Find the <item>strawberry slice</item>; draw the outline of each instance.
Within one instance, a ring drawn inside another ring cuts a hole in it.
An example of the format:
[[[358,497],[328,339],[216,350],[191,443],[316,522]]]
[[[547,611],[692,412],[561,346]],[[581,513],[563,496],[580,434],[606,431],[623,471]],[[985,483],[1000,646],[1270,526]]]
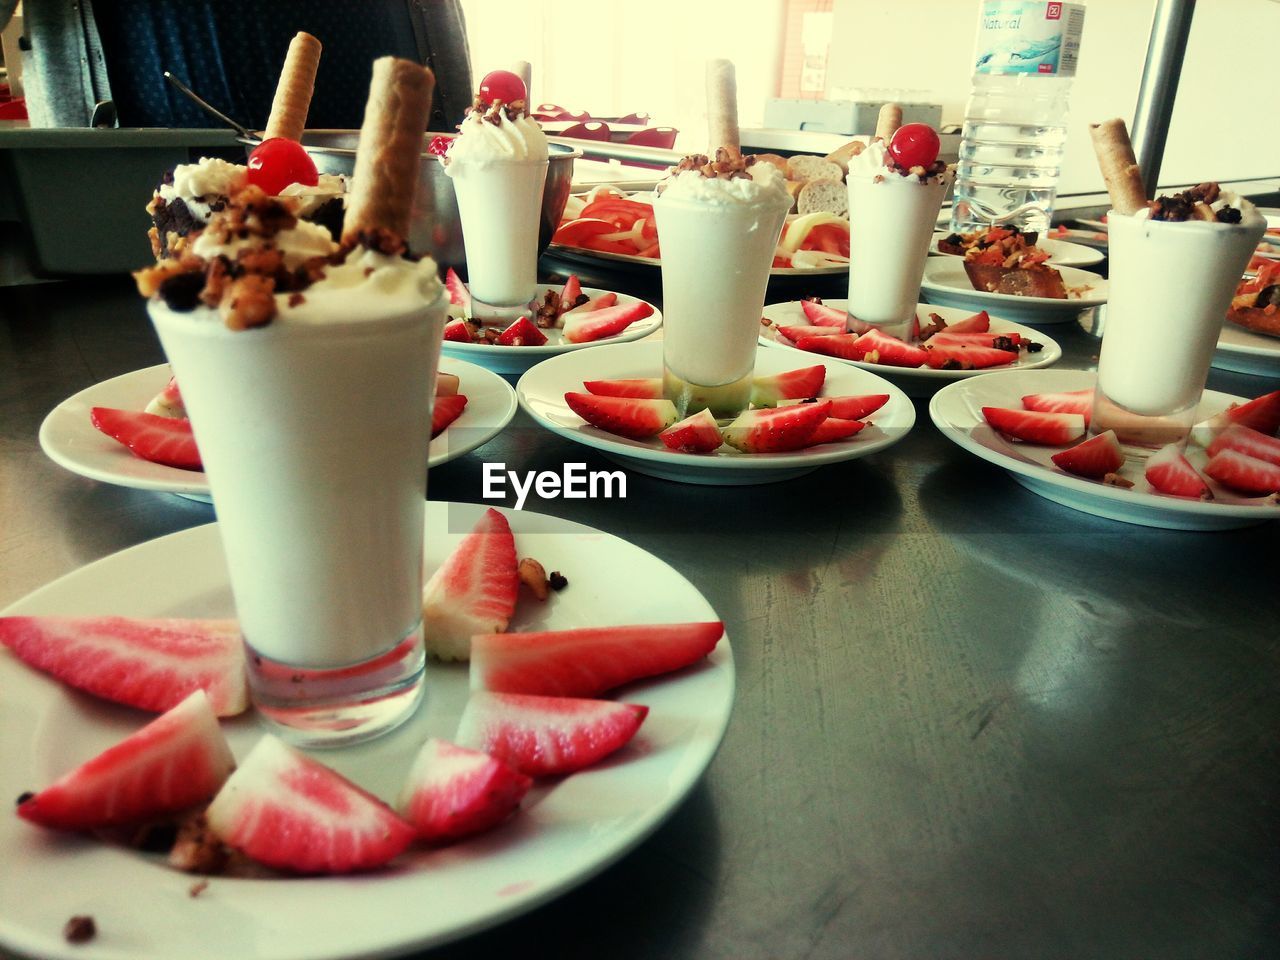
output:
[[[659,438],[665,446],[674,451],[690,453],[709,453],[720,447],[723,442],[716,419],[709,410],[705,409],[679,422],[659,433]]]
[[[451,396],[457,394],[460,386],[460,377],[456,375],[443,372],[444,371],[437,371],[434,393],[435,397]]]
[[[528,317],[523,316],[518,318],[500,334],[497,343],[501,346],[541,346],[546,344],[547,336],[533,324]]]
[[[625,397],[602,396],[580,393],[565,393],[565,401],[574,412],[589,423],[608,432],[631,438],[641,439],[655,436],[676,422],[678,414],[673,402],[665,399],[640,399]]]
[[[721,432],[725,442],[744,453],[764,453],[796,450],[807,446],[816,430],[829,414],[830,402],[825,400],[812,403],[803,403],[771,409],[750,410],[743,413]]]
[[[515,541],[507,519],[491,507],[428,581],[424,589],[424,633],[427,652],[443,660],[463,660],[468,659],[472,634],[504,632],[515,608],[519,586]]]
[[[812,300],[801,300],[801,307],[810,324],[819,326],[836,328],[843,332],[846,328],[848,317],[847,310],[833,308]]]
[[[931,369],[952,370],[964,370],[981,369],[1013,363],[1019,359],[1019,353],[974,343],[968,343],[945,339],[942,334],[930,339],[926,348],[926,363]]]
[[[954,333],[948,330],[935,334],[929,341],[929,345],[953,344],[974,345],[1014,351],[1020,346],[1027,346],[1032,342],[1015,332],[1004,333],[992,332],[966,332]]]
[[[587,300],[571,310],[564,311],[557,319],[557,325],[563,327],[567,318],[574,317],[574,318],[613,306],[617,303],[618,295],[612,291]]]
[[[653,307],[645,301],[633,301],[583,313],[574,312],[565,316],[563,338],[570,343],[585,343],[620,334],[633,323],[652,315]]]
[[[780,401],[786,399],[815,399],[825,384],[826,367],[820,364],[771,375],[755,377],[753,381],[750,403],[758,407],[774,407]]]
[[[945,327],[945,332],[953,333],[984,332],[989,331],[990,321],[989,314],[985,310],[967,318],[950,324]]]
[[[850,334],[803,338],[796,342],[796,347],[802,350],[832,356],[851,361],[858,361],[863,359],[863,351],[857,344],[863,334]]]
[[[182,419],[186,419],[187,415],[177,382],[175,377],[171,377],[163,390],[154,397],[145,408],[143,412],[158,416]]]
[[[22,660],[69,685],[111,701],[157,713],[170,710],[196,690],[205,690],[217,715],[228,716],[243,712],[248,705],[243,646],[237,623],[233,620],[141,619],[102,617],[13,616],[0,618],[0,641]]]
[[[925,364],[929,355],[927,350],[909,344],[880,330],[874,328],[860,335],[853,346],[862,352],[861,360],[870,363],[915,368]]]
[[[466,315],[470,316],[472,305],[472,298],[468,289],[451,266],[446,272],[445,279],[445,286],[450,298],[450,303],[456,306],[462,307]]]
[[[1220,431],[1232,424],[1246,426],[1269,436],[1275,436],[1280,429],[1280,391],[1275,391],[1244,403],[1232,406],[1213,417],[1194,426],[1191,432],[1191,441],[1207,448]]]
[[[1054,454],[1051,458],[1058,467],[1069,473],[1091,479],[1101,479],[1110,473],[1115,473],[1123,466],[1124,456],[1114,431],[1108,430],[1064,451]]]
[[[113,408],[93,407],[90,418],[95,428],[123,444],[141,459],[181,469],[202,470],[202,465],[189,420]]]
[[[205,692],[198,690],[141,729],[65,775],[36,794],[19,801],[17,814],[32,822],[59,829],[85,830],[142,821],[181,811],[209,800],[221,787],[236,765]]]
[[[485,831],[508,819],[516,810],[532,783],[531,779],[486,753],[463,748],[442,739],[432,738],[426,741],[415,757],[397,804],[398,812],[416,828],[418,839],[433,843],[447,843]]]
[[[566,697],[592,697],[629,682],[674,671],[701,660],[713,650],[724,633],[723,622],[706,622],[625,626],[528,633],[503,633],[473,636],[470,678],[473,690]]]
[[[777,330],[780,335],[793,343],[807,337],[843,335],[845,331],[842,327],[796,324],[792,325],[778,326]]]
[[[268,734],[261,739],[223,786],[207,810],[208,828],[226,844],[262,864],[299,873],[339,874],[382,866],[403,851],[414,838],[416,830],[379,800],[326,766]]]
[[[1175,442],[1162,448],[1147,458],[1144,467],[1145,478],[1154,489],[1161,493],[1174,496],[1207,500],[1214,498],[1206,483],[1185,456],[1180,444]]]
[[[662,378],[635,378],[633,379],[599,380],[584,382],[584,387],[589,393],[601,396],[625,397],[640,399],[662,399],[664,395]]]
[[[829,415],[832,418],[848,420],[860,420],[881,408],[889,401],[889,395],[885,394],[873,395],[845,396],[828,398],[831,405]]]
[[[444,328],[442,340],[455,342],[470,343],[474,342],[476,334],[476,326],[462,319],[450,321]]]
[[[848,438],[856,434],[868,425],[858,420],[844,419],[829,416],[821,422],[809,440],[808,446],[815,446]]]
[[[1048,413],[1009,408],[983,407],[981,412],[987,423],[1003,434],[1022,441],[1050,445],[1065,445],[1083,436],[1085,431],[1084,417],[1078,414]]]
[[[1229,449],[1275,465],[1280,465],[1280,438],[1271,437],[1257,430],[1238,424],[1232,424],[1216,437],[1206,450],[1212,456],[1225,449]]]
[[[1264,495],[1280,491],[1280,466],[1247,455],[1232,449],[1223,449],[1209,460],[1203,472],[1219,483],[1237,491],[1253,495]]]
[[[1025,409],[1049,413],[1072,413],[1082,415],[1087,426],[1090,422],[1094,392],[1092,387],[1080,390],[1063,392],[1035,394],[1023,396],[1021,401]]]
[[[466,396],[461,394],[455,394],[450,396],[437,396],[434,400],[432,408],[432,438],[436,437],[461,416],[467,404],[468,400]]]
[[[648,707],[641,705],[589,699],[539,696],[478,691],[472,693],[460,719],[456,740],[460,745],[483,750],[530,777],[571,774],[597,762],[630,742],[647,714]]]
[[[576,274],[571,274],[567,279],[559,295],[559,313],[567,312],[575,307],[579,298],[583,295],[580,281]]]

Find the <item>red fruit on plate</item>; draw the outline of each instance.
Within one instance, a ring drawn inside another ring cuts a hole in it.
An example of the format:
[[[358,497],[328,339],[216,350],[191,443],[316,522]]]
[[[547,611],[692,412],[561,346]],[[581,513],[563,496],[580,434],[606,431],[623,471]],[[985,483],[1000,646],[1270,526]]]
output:
[[[573,412],[589,423],[608,432],[635,439],[642,439],[655,436],[676,422],[678,414],[673,403],[665,399],[642,399],[567,392],[564,399]]]
[[[184,810],[213,798],[236,765],[205,693],[197,690],[161,716],[17,805],[18,815],[32,822],[59,829],[82,830],[139,822]]]
[[[398,811],[416,830],[418,839],[433,843],[447,843],[485,831],[508,819],[515,811],[531,785],[531,779],[486,753],[460,747],[442,739],[432,738],[426,741],[414,759],[397,804]]]
[[[560,312],[565,312],[574,308],[582,294],[582,290],[580,280],[575,274],[571,274],[567,279],[560,293]]]
[[[518,74],[504,70],[496,70],[490,72],[483,77],[478,89],[479,99],[486,104],[497,102],[509,104],[527,100],[527,93],[523,79]]]
[[[177,382],[176,377],[171,377],[163,390],[150,401],[144,410],[145,413],[171,418],[186,419],[187,415]]]
[[[926,363],[931,369],[954,370],[964,370],[981,369],[1015,363],[1020,357],[1016,351],[1008,351],[975,343],[966,343],[945,339],[943,335],[937,335],[929,340],[926,349]]]
[[[460,380],[459,376],[441,371],[437,371],[434,395],[438,397],[457,395],[460,384]]]
[[[778,374],[754,377],[750,402],[755,407],[775,407],[781,400],[792,399],[811,399],[817,397],[825,384],[826,368],[822,363],[813,366],[787,371]]]
[[[547,338],[545,334],[531,322],[529,318],[523,316],[518,318],[501,333],[497,341],[498,345],[515,347],[524,346],[541,346],[546,344]]]
[[[854,346],[862,353],[861,360],[870,363],[913,368],[923,366],[928,359],[928,351],[919,347],[908,344],[877,329],[872,329],[859,336]]]
[[[452,395],[435,397],[432,406],[432,438],[438,436],[463,413],[468,401],[465,395],[456,394]]]
[[[1242,493],[1260,496],[1280,491],[1280,466],[1244,454],[1232,449],[1224,449],[1209,459],[1204,471],[1206,475],[1223,485]]]
[[[660,432],[659,438],[665,446],[673,451],[698,454],[711,452],[719,448],[723,442],[716,419],[709,410],[705,409],[685,419]]]
[[[1275,436],[1280,429],[1280,391],[1275,391],[1244,403],[1232,406],[1213,417],[1194,426],[1191,432],[1191,441],[1207,448],[1220,431],[1232,424],[1246,426],[1269,436]]]
[[[831,404],[829,415],[832,418],[847,420],[860,420],[881,408],[889,401],[889,394],[873,395],[849,396],[827,398]]]
[[[169,417],[134,411],[94,406],[91,410],[90,420],[94,427],[126,446],[139,458],[178,469],[201,470],[202,465],[189,420]]]
[[[1212,457],[1226,448],[1272,464],[1280,465],[1280,438],[1272,437],[1251,428],[1237,424],[1232,424],[1222,431],[1210,444],[1207,451]]]
[[[237,714],[248,708],[243,642],[235,620],[149,619],[110,617],[0,616],[0,641],[21,660],[75,688],[118,703],[157,713],[169,710],[198,690],[205,691],[215,712],[222,717]]]
[[[950,333],[985,332],[989,331],[990,321],[988,313],[984,310],[965,319],[948,324],[943,332]]]
[[[1110,473],[1115,473],[1123,466],[1124,456],[1114,431],[1108,430],[1064,451],[1054,454],[1051,458],[1060,469],[1075,475],[1091,479],[1101,479]]]
[[[450,145],[456,137],[452,135],[443,134],[432,137],[428,144],[427,151],[430,155],[443,157],[447,152]]]
[[[914,167],[929,168],[937,159],[940,149],[940,137],[929,125],[922,123],[908,123],[898,128],[892,136],[887,147],[888,152],[898,166],[908,170]]]
[[[472,690],[565,697],[593,697],[627,683],[681,669],[708,656],[723,635],[723,622],[706,622],[620,626],[531,633],[503,633],[473,637],[470,677]]]
[[[250,154],[247,161],[247,181],[272,196],[277,196],[285,188],[295,183],[314,187],[318,182],[318,173],[315,163],[305,149],[298,142],[283,138],[273,138],[261,142]]]
[[[792,325],[777,326],[777,330],[779,335],[793,343],[797,342],[801,339],[811,337],[841,335],[845,332],[842,327],[796,324]]]
[[[813,325],[836,328],[840,331],[845,331],[848,315],[846,310],[834,308],[811,300],[801,300],[801,307],[809,323]]]
[[[620,334],[633,323],[652,315],[653,307],[645,301],[632,301],[579,314],[575,312],[564,316],[564,339],[570,343],[585,343]]]
[[[649,710],[641,705],[589,699],[512,694],[477,691],[472,693],[460,719],[456,740],[460,745],[488,752],[525,775],[537,777],[569,774],[594,764],[622,747],[632,739]]]
[[[863,359],[863,351],[857,344],[863,334],[848,333],[830,336],[812,337],[803,338],[795,343],[797,348],[811,352],[832,356],[851,361],[858,361]]]
[[[858,433],[868,425],[864,422],[857,420],[836,418],[829,416],[821,422],[809,440],[808,446],[816,446],[822,444],[846,439]]]
[[[999,349],[1016,351],[1019,346],[1030,342],[1015,332],[1006,333],[992,332],[958,332],[944,331],[934,335],[927,343],[931,346],[945,344],[956,344],[970,346],[994,347]]]
[[[748,410],[721,431],[725,442],[744,453],[766,453],[796,450],[809,445],[820,424],[827,418],[831,405],[827,400],[811,403],[804,403],[769,409]]]
[[[427,652],[443,660],[467,660],[471,635],[504,631],[515,609],[519,586],[515,541],[508,522],[502,514],[490,507],[453,552],[433,574],[424,587],[424,633]]]
[[[456,319],[446,324],[443,333],[443,340],[452,342],[471,343],[475,341],[476,329],[474,325],[463,319]]]
[[[416,830],[378,799],[324,765],[270,735],[265,735],[246,757],[209,805],[206,816],[210,830],[226,844],[265,866],[306,874],[337,874],[379,868],[403,851],[415,837]]]
[[[589,393],[601,396],[626,397],[640,399],[663,399],[663,383],[661,378],[634,378],[632,379],[598,380],[584,382],[584,386]]]
[[[1080,390],[1063,392],[1035,394],[1023,396],[1021,401],[1025,409],[1049,413],[1073,413],[1083,416],[1086,425],[1090,422],[1094,392],[1092,387]]]
[[[1085,431],[1085,418],[1079,414],[1049,413],[1008,408],[983,407],[981,411],[984,418],[992,427],[1002,433],[1019,440],[1046,445],[1066,445],[1083,436]]]
[[[467,314],[471,314],[472,298],[468,289],[454,269],[451,267],[446,270],[445,285],[452,305],[463,307]]]
[[[568,318],[578,318],[585,314],[589,314],[617,304],[618,294],[611,292],[607,292],[587,300],[571,310],[566,310],[557,319],[557,325],[563,327],[566,323]]]
[[[1149,456],[1144,465],[1145,478],[1156,491],[1167,495],[1197,499],[1214,499],[1209,487],[1185,456],[1179,443],[1171,443]]]

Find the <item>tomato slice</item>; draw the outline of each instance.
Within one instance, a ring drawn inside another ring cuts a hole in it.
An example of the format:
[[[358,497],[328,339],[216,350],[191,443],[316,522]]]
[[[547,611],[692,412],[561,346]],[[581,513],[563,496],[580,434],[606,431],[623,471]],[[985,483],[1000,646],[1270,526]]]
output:
[[[619,229],[628,229],[640,218],[652,219],[653,215],[652,205],[619,197],[605,197],[587,204],[581,213],[583,217],[603,219],[615,223]]]
[[[552,237],[553,242],[581,247],[587,239],[601,235],[616,232],[618,228],[615,224],[606,220],[581,218],[575,220],[563,222]]]
[[[799,249],[820,251],[845,257],[849,256],[849,236],[848,231],[834,224],[823,224],[812,227]]]

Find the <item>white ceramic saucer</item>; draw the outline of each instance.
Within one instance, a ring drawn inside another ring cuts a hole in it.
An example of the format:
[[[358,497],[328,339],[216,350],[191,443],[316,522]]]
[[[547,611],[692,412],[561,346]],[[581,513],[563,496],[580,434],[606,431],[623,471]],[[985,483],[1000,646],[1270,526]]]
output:
[[[1108,293],[1108,281],[1096,274],[1066,266],[1058,268],[1069,294],[1068,299],[1062,300],[1048,298],[1016,296],[975,290],[965,271],[963,259],[958,257],[931,257],[926,262],[921,288],[923,298],[933,304],[965,308],[975,311],[984,309],[1013,321],[1033,325],[1073,322],[1082,311],[1105,304]]]

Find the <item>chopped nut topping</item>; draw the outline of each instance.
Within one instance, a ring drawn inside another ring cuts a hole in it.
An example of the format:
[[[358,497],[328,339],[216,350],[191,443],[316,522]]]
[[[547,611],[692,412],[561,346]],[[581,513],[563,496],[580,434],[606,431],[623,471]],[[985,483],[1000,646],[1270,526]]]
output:
[[[65,925],[63,931],[64,939],[71,943],[84,943],[94,938],[96,934],[96,925],[92,916],[84,915],[71,916]]]
[[[535,597],[540,601],[545,601],[549,594],[549,585],[544,567],[536,560],[532,558],[525,558],[520,560],[518,567],[518,573],[521,583],[528,587]]]
[[[513,121],[528,116],[527,104],[525,100],[518,100],[507,103],[497,100],[489,104],[476,95],[470,108],[470,113],[480,115],[481,120],[492,124],[496,126],[501,124],[503,118]]]
[[[196,898],[209,887],[209,881],[206,879],[201,879],[189,887],[188,892],[189,897]]]
[[[1103,478],[1103,483],[1122,488],[1132,488],[1135,484],[1117,473],[1107,473]]]
[[[670,174],[692,171],[697,172],[707,179],[750,179],[751,175],[747,170],[757,161],[754,155],[743,156],[735,154],[722,147],[717,149],[715,159],[711,160],[706,154],[697,154],[686,156],[674,167],[669,170]]]
[[[559,592],[568,586],[568,580],[558,571],[552,571],[549,577],[549,585],[552,590]]]
[[[168,856],[169,865],[189,873],[206,874],[219,874],[225,870],[230,853],[219,839],[209,830],[204,813],[191,816],[179,825],[177,838]]]
[[[1148,201],[1151,221],[1182,222],[1193,219],[1220,223],[1239,223],[1241,219],[1240,211],[1227,205],[1216,211],[1210,206],[1219,199],[1221,192],[1218,183],[1206,182],[1182,192]]]

